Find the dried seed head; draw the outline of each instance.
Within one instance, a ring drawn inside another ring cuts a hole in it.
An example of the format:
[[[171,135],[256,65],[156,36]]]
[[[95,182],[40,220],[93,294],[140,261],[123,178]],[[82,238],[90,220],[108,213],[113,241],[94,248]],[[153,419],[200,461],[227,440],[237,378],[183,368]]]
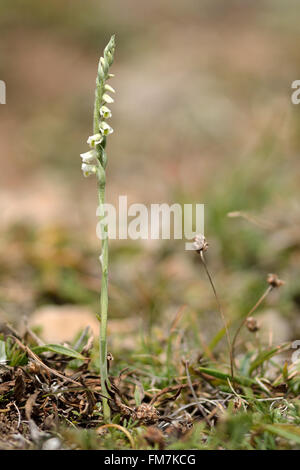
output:
[[[143,424],[149,425],[151,424],[155,424],[159,419],[159,413],[154,406],[144,403],[143,403],[135,409],[135,415],[136,419],[140,421]]]
[[[193,243],[195,250],[199,253],[202,251],[206,251],[208,248],[208,244],[203,234],[199,234],[194,237],[194,243]]]
[[[257,320],[253,317],[248,317],[246,321],[246,326],[250,332],[257,332],[259,330],[259,326]]]
[[[241,408],[243,403],[241,398],[239,397],[235,397],[233,401],[233,407],[234,405],[233,411],[234,413],[238,412]]]
[[[30,373],[34,374],[38,374],[40,371],[41,367],[36,363],[31,360],[30,360],[28,364],[27,368],[29,372]]]
[[[270,274],[272,273],[268,274],[267,280],[268,284],[274,288],[278,288],[285,284],[285,282],[281,280],[280,280],[276,274]]]

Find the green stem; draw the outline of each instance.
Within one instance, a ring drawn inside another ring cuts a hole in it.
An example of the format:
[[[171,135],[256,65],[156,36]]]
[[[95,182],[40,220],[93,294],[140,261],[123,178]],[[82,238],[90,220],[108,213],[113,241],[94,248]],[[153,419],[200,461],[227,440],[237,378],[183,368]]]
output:
[[[107,395],[107,389],[106,385],[108,381],[107,358],[107,327],[108,305],[108,239],[107,235],[108,231],[107,223],[101,223],[102,247],[101,261],[102,271],[100,303],[100,335],[99,339],[100,361],[101,390],[103,395]],[[98,189],[99,207],[103,209],[105,201],[105,170],[101,168],[98,175]],[[102,399],[104,420],[109,422],[110,416],[110,409],[108,405],[108,401],[104,398]]]

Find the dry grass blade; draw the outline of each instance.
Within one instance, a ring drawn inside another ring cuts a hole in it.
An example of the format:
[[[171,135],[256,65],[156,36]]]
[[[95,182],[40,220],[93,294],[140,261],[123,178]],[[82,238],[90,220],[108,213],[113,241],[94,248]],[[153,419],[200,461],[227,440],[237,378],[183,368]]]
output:
[[[269,294],[274,288],[278,288],[285,284],[285,282],[279,279],[277,275],[275,274],[268,274],[267,279],[268,284],[269,284],[267,289],[248,313],[239,326],[235,334],[232,342],[231,353],[234,362],[234,353],[236,341],[239,334],[243,326],[249,318],[257,309]]]

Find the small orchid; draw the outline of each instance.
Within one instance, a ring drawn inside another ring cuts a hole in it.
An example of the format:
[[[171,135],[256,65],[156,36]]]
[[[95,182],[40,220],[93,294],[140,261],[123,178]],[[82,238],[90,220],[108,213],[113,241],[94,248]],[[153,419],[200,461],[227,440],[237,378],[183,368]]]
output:
[[[107,136],[112,133],[113,133],[113,131],[112,127],[107,124],[107,123],[103,121],[103,122],[100,123],[99,129],[101,133],[105,136]]]
[[[96,82],[93,130],[94,134],[88,137],[87,142],[91,150],[81,154],[82,164],[81,168],[84,176],[87,177],[93,175],[97,176],[99,206],[102,211],[105,204],[105,195],[106,175],[105,171],[107,160],[105,148],[107,138],[114,130],[104,121],[112,116],[112,114],[109,108],[105,106],[108,103],[114,103],[113,98],[106,92],[113,93],[116,91],[105,82],[114,76],[109,73],[109,69],[113,62],[115,46],[115,39],[113,35],[104,50],[103,57],[100,57]],[[108,231],[107,222],[103,222],[101,216],[102,244],[102,252],[100,259],[102,270],[101,290],[100,333],[100,369],[101,387],[103,410],[103,417],[107,422],[110,418],[110,409],[106,398],[107,394],[108,373],[107,364],[107,327],[108,305],[108,241],[104,234]]]
[[[97,154],[96,150],[93,149],[91,150],[81,154],[80,155],[81,158],[83,163],[85,163],[89,164],[94,163],[94,165],[97,161],[98,154]]]
[[[99,133],[96,134],[88,137],[90,138],[87,139],[87,143],[91,148],[95,148],[96,146],[97,145],[101,143],[103,139],[102,135]]]
[[[81,167],[84,177],[87,177],[96,174],[97,168],[97,166],[95,165],[88,164],[84,163],[83,162]]]
[[[107,107],[103,105],[100,109],[100,116],[105,119],[109,118],[113,115],[112,114],[111,110]]]

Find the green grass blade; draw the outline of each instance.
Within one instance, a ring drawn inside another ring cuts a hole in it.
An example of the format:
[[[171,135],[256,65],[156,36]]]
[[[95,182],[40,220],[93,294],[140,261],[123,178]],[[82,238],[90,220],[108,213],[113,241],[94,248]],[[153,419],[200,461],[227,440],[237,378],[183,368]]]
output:
[[[53,352],[62,355],[77,359],[83,360],[86,358],[77,351],[69,347],[67,347],[57,344],[47,344],[42,346],[38,346],[34,348],[32,348],[32,350],[35,354],[39,355],[45,352]]]
[[[246,386],[251,386],[257,384],[254,380],[247,377],[235,376],[233,377],[229,374],[213,369],[202,367],[198,368],[197,367],[197,371],[206,374],[224,381],[227,382],[228,378],[231,382],[239,383],[238,384]]]

